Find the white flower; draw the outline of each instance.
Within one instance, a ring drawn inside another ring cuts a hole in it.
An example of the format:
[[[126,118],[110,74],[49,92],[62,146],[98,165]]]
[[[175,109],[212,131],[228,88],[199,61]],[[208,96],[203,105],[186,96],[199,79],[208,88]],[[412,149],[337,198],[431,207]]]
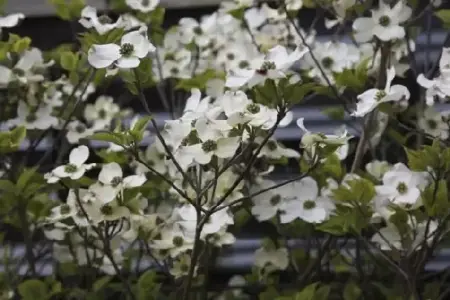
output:
[[[277,115],[277,111],[260,104],[254,103],[248,98],[244,92],[240,91],[232,92],[228,91],[218,100],[225,114],[228,118],[227,121],[231,126],[235,126],[239,124],[243,124],[247,123],[252,126],[261,127],[264,129],[269,129],[273,127],[276,121]]]
[[[114,103],[113,97],[107,96],[99,96],[94,104],[88,104],[85,106],[84,115],[85,119],[89,122],[93,122],[95,128],[103,128],[107,126],[111,121],[120,111],[120,107]]]
[[[383,176],[391,167],[391,165],[386,161],[382,161],[374,160],[366,165],[365,167],[367,172],[375,178],[379,180],[381,180]]]
[[[160,0],[127,0],[125,1],[128,6],[133,9],[136,10],[146,13],[153,11],[156,7],[159,4]]]
[[[375,187],[377,194],[387,198],[394,204],[410,208],[420,204],[421,191],[426,185],[428,181],[426,173],[414,172],[410,170],[403,163],[398,163],[393,166],[391,170],[387,171],[383,176],[383,184]]]
[[[288,252],[286,248],[270,249],[267,250],[263,248],[256,250],[255,253],[254,264],[260,268],[264,268],[268,267],[275,270],[283,270],[287,268],[289,263]]]
[[[448,138],[450,129],[448,124],[442,114],[443,113],[436,112],[433,107],[429,107],[423,112],[423,116],[418,120],[418,126],[428,134],[434,137],[444,140]]]
[[[82,177],[87,170],[89,170],[95,166],[95,164],[85,164],[85,163],[89,156],[89,151],[88,147],[82,145],[75,148],[70,152],[69,159],[69,164],[57,167],[51,173],[46,175],[47,183],[54,183],[58,181],[62,178],[69,178],[73,180],[76,180]]]
[[[90,6],[86,6],[81,13],[81,18],[79,22],[82,26],[88,29],[94,28],[101,36],[108,32],[112,30],[121,26],[122,24],[122,20],[120,16],[115,23],[111,19],[106,15],[98,17],[96,8]]]
[[[58,123],[58,119],[52,115],[53,110],[50,105],[41,105],[38,107],[29,106],[28,104],[23,101],[19,101],[17,109],[17,117],[8,121],[8,126],[17,126],[24,125],[28,129],[36,129],[43,130],[47,129],[51,127],[56,127]]]
[[[80,139],[85,138],[91,135],[96,131],[95,128],[89,128],[83,123],[77,120],[76,120],[69,122],[67,126],[67,132],[66,137],[69,143],[74,144],[78,144]]]
[[[278,190],[284,199],[282,201],[282,213],[280,217],[280,222],[284,224],[289,223],[298,218],[299,218],[308,223],[320,223],[328,219],[334,207],[334,205],[329,198],[322,197],[318,197],[319,190],[316,181],[310,177],[306,177],[299,181],[293,182],[284,186]]]
[[[284,78],[288,69],[306,53],[309,51],[305,48],[302,49],[298,48],[289,55],[285,47],[279,45],[269,50],[269,51],[266,57],[260,61],[259,67],[254,69],[237,69],[231,74],[227,75],[226,87],[234,88],[238,88],[246,85],[250,88],[256,85],[264,83],[266,79],[277,79]]]
[[[0,17],[0,29],[3,28],[8,28],[15,27],[19,22],[21,20],[25,18],[25,15],[22,13],[15,13],[6,16]]]
[[[134,68],[138,67],[142,58],[146,57],[149,52],[153,52],[155,48],[148,39],[146,35],[147,28],[144,27],[138,30],[130,32],[124,35],[121,40],[121,46],[114,44],[106,44],[100,45],[94,44],[88,52],[88,62],[95,68],[105,68],[109,67],[113,64],[119,68],[124,69]]]
[[[186,155],[190,155],[194,161],[200,164],[204,165],[209,163],[214,155],[220,158],[231,158],[239,147],[240,145],[240,137],[232,137],[228,138],[220,138],[216,140],[209,139],[197,144],[185,147]]]
[[[160,238],[152,240],[150,246],[151,248],[155,249],[168,251],[169,255],[173,258],[176,257],[182,253],[192,249],[194,241],[194,236],[188,232],[183,231],[182,227],[176,223],[174,224],[163,228],[160,232]]]
[[[356,111],[353,112],[352,115],[358,117],[363,117],[368,113],[372,111],[379,105],[386,102],[396,102],[404,99],[408,100],[410,98],[410,94],[408,90],[405,86],[401,85],[395,85],[391,86],[392,81],[395,76],[395,70],[392,66],[387,72],[387,76],[386,85],[384,90],[374,88],[367,91],[357,96],[358,100]]]
[[[122,191],[120,190],[138,187],[144,184],[146,180],[145,175],[131,175],[123,178],[123,172],[119,164],[115,162],[110,162],[112,163],[104,164],[99,174],[98,178],[99,182],[106,186],[109,186],[113,188],[117,191]]]
[[[310,69],[309,76],[319,78],[322,83],[327,84],[326,79],[323,77],[321,69],[329,80],[333,81],[333,73],[337,73],[341,72],[345,69],[351,69],[355,63],[360,61],[360,55],[357,48],[344,42],[334,42],[330,41],[325,43],[315,42],[313,53],[320,66],[317,66],[310,53],[306,53],[303,59],[305,64],[300,66],[303,68]]]
[[[366,17],[358,18],[353,22],[354,37],[356,41],[362,43],[370,41],[374,35],[381,40],[386,42],[391,40],[404,38],[405,34],[405,29],[399,25],[409,19],[412,13],[412,9],[404,3],[406,1],[400,0],[391,9],[390,5],[385,3],[384,0],[380,0],[379,7],[380,8],[371,10],[372,15],[370,18]]]
[[[253,205],[251,209],[252,215],[259,221],[265,221],[270,219],[276,215],[277,213],[282,211],[283,199],[277,189],[273,189],[266,192],[256,196],[252,198]],[[276,185],[273,181],[265,179],[261,181],[256,187],[252,188],[251,192],[256,192],[261,190]]]
[[[283,146],[274,139],[269,139],[265,145],[264,145],[259,154],[258,157],[260,157],[264,156],[271,159],[279,159],[284,157],[291,158],[296,158],[300,157],[300,154],[296,151],[292,149],[287,148]],[[256,143],[260,143],[264,140],[263,139],[262,137],[257,137],[255,140]]]
[[[417,80],[418,84],[426,89],[426,101],[427,105],[433,105],[435,96],[445,100],[446,97],[450,97],[450,48],[443,48],[441,57],[439,63],[440,71],[440,75],[432,80],[427,79],[423,74],[419,74]]]
[[[285,1],[286,9],[289,11],[293,11],[301,9],[303,5],[303,0],[287,0]]]

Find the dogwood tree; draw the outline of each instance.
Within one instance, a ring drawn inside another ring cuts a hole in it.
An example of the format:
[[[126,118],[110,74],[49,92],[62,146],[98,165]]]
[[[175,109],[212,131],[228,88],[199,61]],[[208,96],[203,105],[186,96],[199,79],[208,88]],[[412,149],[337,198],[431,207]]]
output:
[[[0,299],[162,299],[416,299],[445,299],[449,288],[445,280],[448,267],[431,274],[427,264],[447,242],[449,211],[448,185],[450,170],[449,111],[442,109],[450,96],[449,10],[440,8],[442,2],[430,0],[422,7],[416,1],[296,0],[283,1],[229,0],[221,2],[216,11],[197,20],[186,17],[170,28],[162,28],[165,10],[157,0],[111,0],[111,11],[101,13],[81,0],[51,0],[62,20],[79,23],[83,30],[73,47],[62,47],[44,52],[34,47],[30,38],[11,34],[0,44],[0,82],[2,90],[0,149],[0,221],[21,234],[24,249],[17,258],[17,246],[2,235],[4,260],[0,281]],[[246,223],[257,222],[255,235],[262,236],[251,260],[253,267],[229,277],[228,287],[215,288],[211,270],[223,259],[220,254],[238,242]],[[315,132],[306,115],[301,118],[302,104],[314,104],[318,96],[325,97],[334,105],[323,112],[341,123],[329,132]],[[431,45],[427,43],[424,64],[415,51],[418,34],[424,33],[430,43],[432,30],[422,24],[437,17],[445,30],[444,44],[431,57]],[[112,79],[125,86],[131,99],[139,103],[144,113],[133,112],[114,96],[100,94]],[[14,28],[26,15],[15,14],[0,16],[0,28]],[[295,147],[277,139],[277,132],[287,127],[299,138]],[[159,101],[167,113],[161,122],[149,101]],[[316,14],[311,25],[305,26],[299,17],[303,12]],[[328,41],[315,31],[322,22],[328,30]],[[44,262],[51,271],[48,277],[40,271]],[[62,76],[56,79],[50,72],[56,68]],[[154,89],[158,97],[149,97],[148,89]],[[289,170],[281,179],[276,170]]]

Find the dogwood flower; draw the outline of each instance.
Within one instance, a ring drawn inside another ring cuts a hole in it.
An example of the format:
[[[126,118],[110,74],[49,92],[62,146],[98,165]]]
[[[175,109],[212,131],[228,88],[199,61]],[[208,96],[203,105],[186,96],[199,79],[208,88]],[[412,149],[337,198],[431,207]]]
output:
[[[88,104],[85,106],[84,115],[85,119],[89,122],[93,122],[95,128],[103,128],[107,126],[116,115],[120,112],[120,108],[114,101],[113,97],[107,96],[99,96],[94,104]]]
[[[8,126],[17,126],[24,125],[28,129],[36,129],[43,130],[47,129],[51,127],[56,127],[58,123],[58,119],[52,115],[53,110],[50,105],[41,105],[38,107],[34,107],[29,105],[23,101],[19,101],[17,108],[17,118],[12,119],[7,122]]]
[[[258,195],[252,198],[253,205],[251,209],[252,215],[260,222],[268,220],[275,216],[277,212],[281,212],[283,207],[283,199],[277,189],[273,189]],[[252,188],[252,192],[256,192],[268,187],[275,186],[274,182],[270,180],[264,179],[255,187]]]
[[[67,128],[67,132],[66,137],[69,143],[74,144],[80,143],[79,142],[79,140],[87,137],[94,134],[96,130],[96,128],[90,128],[85,124],[78,120],[73,120],[68,123]]]
[[[318,197],[319,191],[316,181],[310,177],[306,177],[299,181],[288,184],[282,187],[279,191],[282,195],[283,199],[282,212],[280,216],[280,222],[284,224],[289,223],[298,218],[299,218],[309,223],[320,223],[327,220],[334,208],[334,204],[326,197]]]
[[[88,61],[93,67],[98,69],[110,67],[113,64],[119,68],[124,69],[134,68],[138,67],[142,58],[146,57],[149,52],[153,52],[156,48],[151,44],[146,35],[146,27],[143,27],[138,30],[130,32],[124,35],[121,40],[121,46],[114,44],[104,44],[102,45],[94,44],[88,52]]]
[[[122,169],[119,164],[115,162],[110,162],[112,163],[104,164],[99,174],[98,181],[104,185],[109,186],[113,188],[118,191],[131,188],[138,187],[145,183],[146,179],[145,175],[131,175],[123,178],[123,173]]]
[[[297,61],[305,55],[308,51],[306,48],[296,48],[296,50],[289,54],[288,53],[285,47],[278,45],[269,50],[269,51],[265,58],[261,59],[259,67],[254,69],[246,68],[248,69],[237,69],[228,75],[225,85],[231,88],[238,88],[246,85],[250,88],[259,84],[264,83],[266,79],[277,79],[284,78],[288,69]]]
[[[110,31],[121,26],[123,21],[120,16],[114,23],[107,15],[98,16],[96,8],[90,6],[86,6],[81,12],[81,18],[79,22],[82,26],[88,29],[94,28],[100,35],[104,35]]]
[[[240,137],[231,137],[227,138],[220,138],[216,140],[209,139],[204,141],[200,143],[185,147],[186,151],[186,155],[190,155],[194,161],[200,164],[204,165],[209,163],[214,155],[220,158],[231,158],[236,152],[240,145]]]
[[[398,1],[391,9],[390,5],[381,0],[379,3],[379,8],[371,10],[372,16],[368,17],[357,18],[353,23],[354,37],[356,41],[362,43],[370,41],[374,35],[375,36],[385,42],[387,41],[404,38],[405,34],[405,29],[400,24],[409,19],[412,13],[412,9],[404,3],[406,1]]]
[[[416,172],[411,171],[408,167],[401,163],[398,163],[393,166],[391,170],[387,171],[383,176],[382,183],[384,184],[375,187],[377,194],[389,199],[394,204],[406,207],[414,207],[420,204],[421,190],[423,190],[428,182],[426,173]]]
[[[247,123],[252,126],[261,127],[264,129],[269,129],[275,124],[277,116],[277,111],[260,104],[254,103],[248,98],[244,92],[240,91],[233,92],[227,91],[219,102],[227,118],[227,122],[232,126],[236,126],[238,124],[243,124]]]
[[[381,180],[383,176],[386,172],[390,170],[391,166],[387,161],[383,161],[375,160],[371,162],[367,164],[366,164],[365,168],[367,172],[375,178],[379,180]]]
[[[434,104],[434,99],[436,96],[444,100],[446,97],[450,97],[450,48],[443,48],[441,57],[439,63],[440,75],[432,80],[427,79],[423,74],[419,74],[417,78],[417,83],[426,89],[426,103],[430,106]]]
[[[267,267],[272,270],[283,270],[287,268],[289,264],[289,257],[288,252],[286,248],[270,249],[261,248],[255,251],[254,263],[257,267],[261,268],[265,268]]]
[[[353,112],[352,115],[358,117],[362,117],[375,109],[376,107],[382,103],[388,102],[399,101],[403,99],[408,100],[410,97],[410,93],[406,87],[402,85],[395,85],[391,86],[392,81],[395,76],[395,70],[392,66],[387,72],[387,76],[386,85],[384,90],[374,88],[367,91],[357,96],[358,101],[356,111]]]
[[[423,113],[423,115],[419,118],[418,123],[419,127],[423,130],[428,134],[432,136],[440,139],[445,140],[449,137],[449,129],[450,131],[449,125],[444,119],[442,113],[438,112],[437,113],[433,107],[428,107]]]
[[[161,1],[157,0],[127,0],[125,1],[128,6],[133,9],[136,10],[146,13],[153,11],[159,3]]]
[[[22,13],[15,13],[0,17],[0,31],[2,27],[3,28],[8,28],[15,27],[19,22],[21,20],[25,18],[25,15]]]
[[[69,178],[73,180],[76,180],[82,177],[86,171],[91,169],[96,165],[95,163],[85,164],[89,156],[89,151],[88,147],[82,145],[75,148],[70,152],[69,159],[69,164],[57,167],[50,173],[46,173],[46,178],[48,183],[54,183],[58,181],[62,178]]]
[[[264,156],[271,159],[279,159],[284,157],[289,158],[296,158],[300,157],[300,154],[296,151],[292,149],[287,148],[283,146],[275,140],[273,139],[269,139],[265,145],[263,147],[258,155],[258,157],[260,157]],[[263,141],[263,137],[257,137],[255,140],[256,143],[260,143]]]

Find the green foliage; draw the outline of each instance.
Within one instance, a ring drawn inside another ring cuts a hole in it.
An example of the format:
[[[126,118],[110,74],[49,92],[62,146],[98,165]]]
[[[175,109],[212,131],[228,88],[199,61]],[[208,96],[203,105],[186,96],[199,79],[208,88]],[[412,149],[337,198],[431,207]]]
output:
[[[153,300],[151,299],[157,300],[160,287],[160,284],[157,283],[157,276],[156,271],[152,270],[148,270],[140,276],[138,281],[137,284],[137,300]]]
[[[431,217],[442,217],[447,215],[448,213],[447,211],[449,199],[448,197],[447,180],[440,180],[436,182],[432,182],[429,186],[428,185],[422,193],[422,201],[427,213]]]
[[[68,21],[78,19],[80,18],[82,9],[86,6],[85,0],[48,0],[49,3],[54,6],[57,16],[62,19]]]
[[[334,107],[329,107],[321,111],[325,114],[330,118],[334,120],[343,120],[345,116],[345,111],[343,107],[341,106],[338,106]]]
[[[43,282],[39,280],[35,279],[31,279],[23,282],[19,284],[18,288],[18,292],[20,296],[21,296],[23,300],[33,300],[37,299],[42,300],[48,299],[49,293],[49,291],[47,285]]]
[[[444,28],[446,29],[450,29],[450,9],[440,9],[442,10],[437,10],[435,13],[436,17],[438,17],[442,22]]]
[[[362,178],[358,178],[346,182],[346,184],[343,184],[333,191],[333,197],[336,201],[347,204],[352,206],[357,205],[359,206],[368,204],[372,200],[375,195],[375,191],[374,184],[370,181],[366,179]]]
[[[20,126],[18,127],[17,127],[12,130],[4,132],[0,132],[0,153],[9,153],[17,151],[22,141],[25,139],[26,135],[26,129],[24,126]]]
[[[79,57],[77,53],[74,53],[69,51],[65,51],[61,53],[60,58],[60,64],[62,68],[68,71],[74,71],[77,67],[79,61]]]
[[[134,124],[134,125],[132,129],[129,131],[132,137],[133,135],[135,142],[139,142],[142,141],[144,134],[147,128],[149,123],[151,122],[152,118],[151,116],[145,116],[141,118]]]
[[[284,86],[281,86],[281,81],[280,83],[280,87],[282,96],[285,102],[292,105],[297,104],[304,100],[305,97],[309,94],[313,92],[318,85],[316,83],[312,82],[306,83],[302,83],[288,84]]]
[[[209,80],[217,78],[221,78],[223,75],[211,69],[209,69],[204,72],[193,77],[188,79],[181,79],[178,83],[175,88],[178,89],[184,90],[189,92],[193,88],[197,88],[201,90],[203,90],[206,88],[206,84]]]
[[[112,276],[104,276],[96,280],[93,284],[92,289],[94,292],[98,292],[102,290],[110,283],[113,278]]]
[[[318,284],[319,283],[313,283],[304,288],[301,292],[297,293],[294,298],[296,300],[315,300],[315,295],[317,290]]]
[[[354,281],[349,281],[345,286],[343,293],[343,296],[344,300],[356,300],[360,299],[361,293],[362,291]]]
[[[435,140],[432,145],[426,145],[421,148],[423,149],[415,150],[405,148],[406,153],[408,158],[408,164],[410,169],[416,171],[427,171],[431,168],[436,171],[439,170],[446,172],[450,170],[450,148],[445,147],[437,140]]]

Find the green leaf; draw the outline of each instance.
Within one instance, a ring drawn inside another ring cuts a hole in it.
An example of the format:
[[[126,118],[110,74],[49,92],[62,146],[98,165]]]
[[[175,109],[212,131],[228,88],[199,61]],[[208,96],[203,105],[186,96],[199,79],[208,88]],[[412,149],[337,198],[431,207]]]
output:
[[[148,270],[140,276],[137,283],[138,293],[138,300],[152,300],[152,299],[156,300],[155,294],[154,296],[155,291],[159,290],[160,285],[156,283],[157,277],[157,273],[153,270]]]
[[[61,67],[65,69],[66,70],[71,71],[76,69],[78,64],[78,59],[79,61],[78,55],[72,52],[66,51],[62,53],[61,54],[60,61]]]
[[[343,107],[341,106],[338,106],[334,107],[329,107],[322,110],[323,113],[333,120],[343,120],[345,116],[345,111]]]
[[[351,281],[346,284],[346,285],[343,292],[343,296],[344,300],[358,300],[361,295],[361,290],[355,282]]]
[[[445,166],[445,162],[442,156],[446,154],[439,141],[434,141],[431,146],[425,146],[419,150],[414,150],[406,148],[405,149],[408,159],[408,165],[411,170],[416,171],[428,171],[429,166],[430,167],[435,170],[439,169],[443,166]]]
[[[442,179],[436,182],[432,182],[429,186],[428,185],[422,193],[422,200],[426,211],[429,216],[434,217],[444,216],[447,214],[449,197],[448,196],[447,181]]]
[[[47,286],[45,283],[39,280],[35,279],[31,279],[23,282],[18,286],[18,291],[23,300],[27,300],[46,299],[49,293]]]
[[[92,287],[92,290],[95,292],[97,292],[105,288],[108,284],[113,278],[112,276],[104,276],[99,279],[95,281]]]
[[[109,142],[119,145],[123,146],[128,144],[127,140],[123,134],[112,132],[99,132],[87,137],[87,139],[92,140],[102,141]]]
[[[344,184],[340,185],[337,189],[333,190],[333,199],[340,202],[352,204],[352,205],[356,202],[359,204],[368,204],[372,200],[375,195],[375,191],[374,184],[370,181],[364,178],[359,178],[352,180],[348,181]]]
[[[314,295],[314,300],[327,300],[329,299],[329,295],[331,291],[331,286],[329,285],[322,285],[321,287],[317,289]]]
[[[296,294],[294,299],[297,300],[315,300],[315,295],[318,283],[313,283],[304,288],[302,291]]]
[[[31,179],[35,174],[37,170],[37,167],[33,167],[35,168],[25,169],[19,177],[16,184],[18,190],[24,191],[27,187],[27,186]]]
[[[152,116],[145,116],[141,118],[134,124],[134,125],[130,132],[136,140],[138,142],[142,141],[144,133],[148,126],[148,123],[152,120]]]
[[[297,83],[295,84],[289,85],[285,87],[282,91],[284,100],[288,103],[293,104],[297,104],[301,102],[305,97],[307,95],[312,92],[317,88],[317,84],[315,83]]]
[[[29,37],[25,37],[18,40],[12,45],[12,49],[11,50],[16,53],[21,53],[30,48],[31,40]]]
[[[162,25],[164,21],[165,13],[165,8],[161,6],[157,6],[151,13],[150,15],[151,17],[151,26],[154,27],[158,27]]]
[[[212,79],[220,77],[220,74],[217,74],[215,70],[209,69],[208,70],[189,79],[181,79],[178,83],[175,88],[180,89],[191,92],[189,91],[193,88],[197,88],[201,90],[205,90],[206,84],[210,79]]]
[[[442,9],[437,11],[436,11],[435,15],[441,20],[445,29],[450,29],[450,9]]]
[[[0,180],[0,191],[7,192],[7,193],[16,194],[17,189],[15,184],[8,180],[4,179]]]
[[[49,3],[54,6],[54,7],[56,11],[56,15],[60,18],[67,21],[71,19],[70,7],[67,4],[65,0],[48,0]]]

